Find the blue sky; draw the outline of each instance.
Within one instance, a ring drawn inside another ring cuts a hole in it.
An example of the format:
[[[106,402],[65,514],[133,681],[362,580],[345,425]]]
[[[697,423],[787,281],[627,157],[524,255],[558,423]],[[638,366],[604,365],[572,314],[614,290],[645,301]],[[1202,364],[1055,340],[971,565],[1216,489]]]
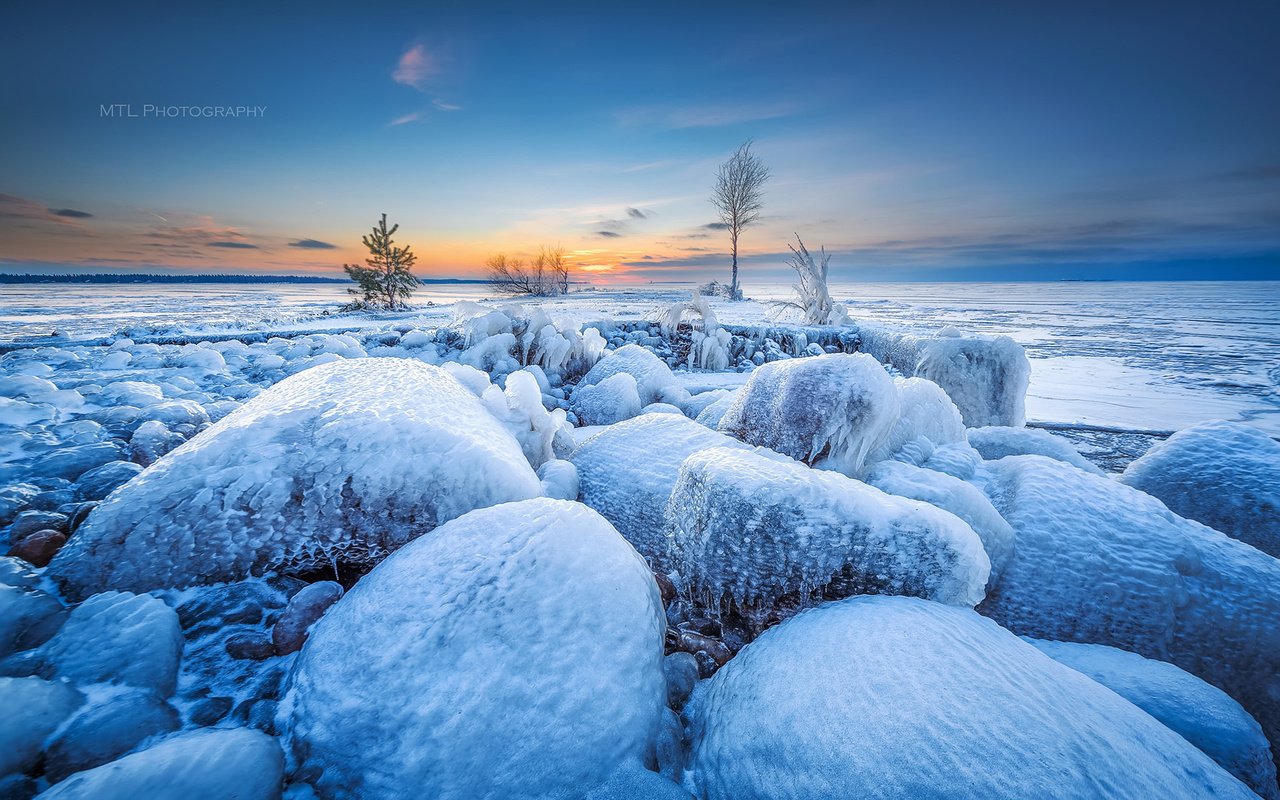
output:
[[[747,276],[782,276],[787,240],[798,232],[811,247],[826,244],[839,279],[1280,278],[1280,2],[1225,3],[923,3],[626,5],[520,4],[277,4],[265,9],[175,4],[26,4],[3,11],[0,92],[0,268],[337,273],[342,262],[360,258],[359,236],[385,210],[417,252],[423,275],[473,275],[491,252],[526,253],[545,243],[562,244],[583,273],[598,280],[701,279],[725,272],[727,244],[707,200],[716,165],[749,136],[772,170],[763,220],[743,237]],[[110,105],[263,106],[262,116],[235,118],[104,117],[100,107]]]

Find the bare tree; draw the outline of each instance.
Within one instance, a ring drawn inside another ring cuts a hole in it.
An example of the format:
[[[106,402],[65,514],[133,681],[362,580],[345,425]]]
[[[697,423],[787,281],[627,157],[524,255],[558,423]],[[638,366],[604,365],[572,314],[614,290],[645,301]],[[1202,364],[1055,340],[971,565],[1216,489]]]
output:
[[[543,245],[531,264],[526,265],[522,260],[507,257],[503,252],[490,257],[486,262],[491,288],[497,292],[544,297],[569,293],[569,269],[562,246],[551,247]]]
[[[762,205],[763,186],[770,176],[769,170],[757,156],[750,151],[754,140],[747,139],[719,169],[710,201],[718,208],[720,221],[730,235],[732,258],[732,272],[730,290],[733,299],[741,299],[741,292],[738,279],[738,243],[741,232],[758,220]]]

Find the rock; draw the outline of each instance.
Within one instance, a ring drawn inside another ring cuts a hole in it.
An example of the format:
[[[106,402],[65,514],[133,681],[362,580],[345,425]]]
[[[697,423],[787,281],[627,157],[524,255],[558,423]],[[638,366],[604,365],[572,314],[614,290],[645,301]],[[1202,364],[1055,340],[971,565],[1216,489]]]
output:
[[[45,772],[50,782],[55,783],[74,773],[110,762],[131,750],[148,738],[177,730],[181,726],[178,714],[170,705],[146,691],[131,691],[100,704],[88,707],[61,729],[48,745],[45,757]]]
[[[163,699],[174,694],[183,644],[177,614],[163,602],[153,597],[122,592],[105,592],[91,597],[73,610],[66,622],[54,637],[39,649],[38,656],[46,674],[65,678],[77,684],[112,683],[150,690]]]
[[[75,481],[85,473],[95,468],[119,459],[122,454],[119,446],[112,442],[104,442],[71,446],[57,449],[33,462],[30,469],[33,476],[54,477]]]
[[[276,800],[280,799],[284,773],[283,756],[275,740],[259,731],[243,729],[204,729],[178,735],[105,765],[76,774],[39,795],[39,800],[194,800],[198,798],[249,800]]]
[[[129,455],[133,461],[144,467],[149,466],[166,454],[179,446],[185,441],[181,435],[171,432],[162,422],[151,420],[138,425],[129,439]]]
[[[67,541],[67,536],[59,531],[50,529],[43,529],[35,532],[23,538],[10,548],[6,555],[19,558],[37,567],[45,567]]]
[[[654,747],[666,695],[661,665],[664,622],[657,588],[645,563],[600,515],[577,503],[538,498],[472,512],[407,545],[364,577],[315,625],[295,664],[281,716],[301,765],[299,777],[314,784],[322,796],[373,799],[414,796],[446,800],[519,795],[529,797],[582,796],[624,764],[638,764]]]
[[[184,601],[176,609],[180,623],[188,637],[196,638],[238,623],[256,624],[261,621],[265,610],[283,608],[287,602],[287,595],[263,579],[251,579],[244,581],[217,585],[191,590]]]
[[[966,432],[969,443],[977,450],[984,460],[996,460],[1011,455],[1040,455],[1067,463],[1091,474],[1102,475],[1103,471],[1079,453],[1068,440],[1045,430],[1017,427],[990,426],[970,429]]]
[[[74,504],[74,510],[70,512],[67,527],[68,537],[77,530],[87,517],[90,512],[99,504],[93,501],[86,501]]]
[[[40,575],[32,570],[29,563],[10,557],[0,557],[0,583],[11,587],[32,589],[37,587],[40,582]]]
[[[677,651],[666,656],[662,664],[667,687],[667,706],[676,711],[680,711],[699,678],[699,667],[697,659],[689,652]]]
[[[343,596],[343,587],[334,581],[321,581],[305,587],[292,597],[279,619],[272,628],[271,638],[277,655],[285,655],[298,651],[306,641],[309,629],[325,612],[334,603]]]
[[[45,740],[67,720],[83,702],[83,695],[63,682],[51,682],[33,677],[10,678],[0,676],[0,708],[5,712],[0,717],[0,776],[29,770],[37,763]]]
[[[66,529],[68,518],[65,514],[52,511],[36,510],[29,510],[20,513],[9,528],[9,541],[13,544],[19,543],[25,538],[39,531],[46,530],[62,531]]]
[[[108,495],[115,489],[142,472],[142,467],[130,461],[113,461],[91,470],[80,477],[76,489],[76,497],[80,500],[100,500]]]
[[[626,374],[634,379],[641,407],[655,402],[677,400],[683,400],[673,373],[665,363],[650,351],[636,344],[628,344],[608,353],[589,370],[577,384],[578,389],[599,384],[618,374]]]
[[[17,650],[37,647],[52,637],[67,617],[67,611],[56,598],[39,590],[0,585],[0,657],[5,657]]]
[[[233,634],[226,639],[225,646],[226,651],[232,658],[246,660],[264,660],[275,655],[274,641],[265,634],[254,632]]]
[[[189,715],[190,720],[193,725],[205,727],[214,725],[226,717],[233,707],[233,701],[230,697],[216,696],[202,699],[192,704]]]
[[[7,526],[11,524],[18,514],[28,506],[40,492],[39,487],[31,484],[24,483],[7,486],[0,490],[0,527]]]
[[[612,425],[640,414],[642,406],[635,378],[629,374],[622,372],[606,378],[595,384],[581,385],[574,391],[572,410],[583,425]]]
[[[138,418],[142,420],[157,421],[162,423],[171,429],[181,425],[191,425],[194,429],[206,425],[210,422],[209,416],[199,404],[193,401],[180,399],[163,401],[143,408]]]

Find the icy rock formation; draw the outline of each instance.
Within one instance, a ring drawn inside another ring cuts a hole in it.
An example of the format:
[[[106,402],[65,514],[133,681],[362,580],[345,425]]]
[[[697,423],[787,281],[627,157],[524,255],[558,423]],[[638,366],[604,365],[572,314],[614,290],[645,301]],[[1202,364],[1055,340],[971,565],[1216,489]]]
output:
[[[1280,796],[1269,744],[1260,726],[1238,703],[1225,693],[1173,665],[1107,646],[1029,639],[1032,645],[1055,660],[1089,677],[1125,698],[1186,739],[1264,798],[1272,800]]]
[[[761,622],[784,618],[824,597],[845,597],[856,594],[906,594],[971,607],[982,600],[991,565],[973,529],[955,516],[923,503],[896,497],[836,473],[812,469],[792,459],[763,452],[714,447],[692,454],[683,463],[665,515],[677,570],[695,594],[705,594],[711,608],[727,602]]]
[[[238,800],[278,800],[281,795],[284,767],[282,754],[274,739],[257,730],[239,729],[203,729],[179,735],[110,763],[74,775],[38,796],[39,800],[193,800],[200,798],[234,798]]]
[[[986,494],[1015,531],[1014,555],[980,610],[1014,632],[1036,638],[1110,645],[1172,663],[1228,692],[1256,718],[1274,745],[1280,737],[1280,560],[1192,521],[1174,515],[1159,500],[1105,477],[1092,475],[1042,456],[1013,456],[987,463]]]
[[[720,421],[717,429],[753,445],[766,447],[818,468],[835,470],[851,477],[859,477],[869,455],[883,445],[899,415],[899,399],[892,379],[877,360],[864,354],[834,354],[775,362],[756,368]]]
[[[579,478],[577,470],[573,463],[565,460],[555,459],[544,462],[537,472],[542,486],[542,495],[554,499],[577,501],[579,494]]]
[[[9,576],[0,576],[0,659],[17,650],[38,646],[51,637],[66,617],[66,610],[53,596],[31,588],[7,585],[10,580]]]
[[[937,336],[925,337],[862,325],[860,329],[861,349],[909,376],[925,378],[939,385],[955,403],[963,415],[964,423],[971,427],[992,425],[1021,426],[1025,421],[1025,398],[1030,376],[1030,364],[1022,347],[1007,336],[989,337],[959,337],[952,331],[942,331]]]
[[[0,717],[0,778],[19,772],[26,771],[35,765],[42,751],[44,741],[58,729],[80,706],[84,699],[79,692],[62,682],[51,682],[33,677],[0,677],[0,709],[5,710]]]
[[[1066,439],[1041,429],[989,426],[967,430],[967,439],[985,460],[995,460],[1012,455],[1038,455],[1064,462],[1095,475],[1103,475],[1103,471],[1079,453]]]
[[[553,442],[560,429],[567,426],[565,410],[558,408],[548,411],[543,405],[541,389],[535,375],[526,369],[511,372],[506,378],[504,389],[492,384],[482,391],[481,400],[488,411],[507,428],[519,443],[528,462],[535,469],[554,457]]]
[[[987,497],[971,484],[950,475],[896,461],[887,461],[876,465],[865,479],[868,484],[888,494],[924,502],[949,512],[967,523],[977,535],[990,561],[991,567],[988,585],[995,585],[1013,553],[1015,535],[1013,529],[1000,515]]]
[[[91,704],[60,729],[48,744],[45,755],[45,775],[52,782],[57,782],[76,772],[96,767],[118,758],[136,747],[146,739],[176,730],[181,726],[178,714],[170,705],[150,692],[134,690],[118,694],[104,701]]]
[[[674,375],[666,364],[650,351],[636,344],[627,344],[606,355],[591,368],[578,383],[579,388],[600,383],[611,376],[624,372],[635,378],[641,406],[655,402],[676,400],[680,393]]]
[[[96,508],[47,569],[70,595],[83,596],[106,587],[142,590],[235,580],[281,568],[306,570],[342,562],[370,565],[408,541],[474,508],[538,496],[539,482],[516,441],[470,392],[438,368],[407,359],[355,359],[317,366],[276,384],[120,488]]]
[[[611,425],[639,415],[642,407],[636,379],[628,373],[620,372],[593,384],[578,384],[572,396],[572,410],[583,425]]]
[[[1178,432],[1129,465],[1119,480],[1154,496],[1179,515],[1196,520],[1280,559],[1280,444],[1251,425],[1216,420]]]
[[[909,597],[854,597],[809,610],[765,632],[709,680],[699,684],[686,708],[692,746],[689,774],[702,800],[822,800],[838,797],[1084,798],[1253,797],[1249,790],[1192,745],[1119,696],[1038,652],[1035,648],[974,612]]]
[[[175,690],[183,643],[177,614],[162,601],[151,596],[109,591],[91,597],[72,610],[67,620],[55,636],[39,648],[36,655],[42,673],[67,679],[77,684],[106,683],[120,684],[150,691],[162,699],[171,696]]]
[[[539,499],[474,511],[407,545],[360,580],[314,627],[297,661],[282,712],[303,776],[326,798],[526,798],[582,795],[627,763],[639,766],[653,746],[667,695],[661,666],[665,621],[657,587],[647,565],[600,515],[577,503]]]
[[[609,427],[584,442],[569,459],[578,469],[581,501],[602,514],[657,569],[667,570],[671,562],[669,540],[665,534],[665,511],[683,461],[691,454],[712,447],[747,447],[736,440],[680,416],[651,413]]]
[[[734,404],[739,392],[726,392],[726,393],[707,404],[694,417],[697,423],[714,430],[718,428],[720,421]]]
[[[929,458],[937,446],[965,441],[965,429],[959,410],[938,384],[921,378],[896,378],[893,383],[898,399],[899,414],[882,443],[868,456],[867,463],[872,464],[890,458],[919,463]]]

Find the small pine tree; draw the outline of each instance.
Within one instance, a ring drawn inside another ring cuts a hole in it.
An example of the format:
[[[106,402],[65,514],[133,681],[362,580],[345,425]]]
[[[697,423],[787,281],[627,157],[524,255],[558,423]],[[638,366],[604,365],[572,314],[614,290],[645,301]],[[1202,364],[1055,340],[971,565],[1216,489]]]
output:
[[[387,218],[384,212],[378,225],[372,228],[372,234],[362,237],[363,244],[370,250],[371,257],[367,258],[364,266],[353,264],[344,264],[343,269],[358,286],[348,290],[352,295],[359,295],[361,304],[384,307],[393,310],[401,308],[421,282],[409,270],[417,261],[409,246],[395,247],[391,237],[398,231],[398,224],[387,229]]]

